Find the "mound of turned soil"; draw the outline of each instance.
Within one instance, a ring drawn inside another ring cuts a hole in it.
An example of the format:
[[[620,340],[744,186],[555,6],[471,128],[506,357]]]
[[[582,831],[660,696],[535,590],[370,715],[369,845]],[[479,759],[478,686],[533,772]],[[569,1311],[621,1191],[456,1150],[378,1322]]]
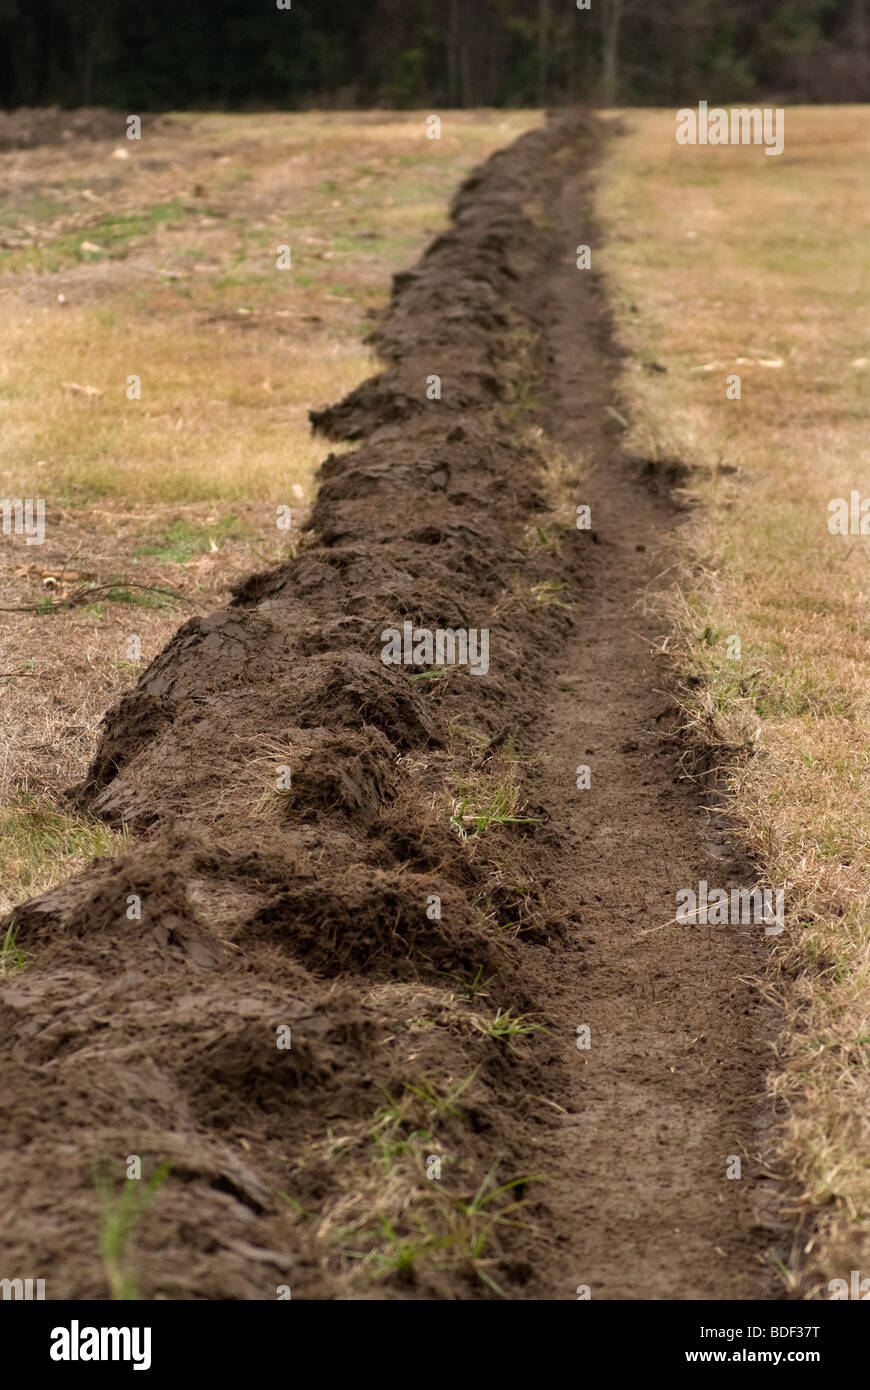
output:
[[[441,1157],[441,1183],[419,1177],[436,1228],[478,1192],[521,1177],[529,1131],[550,1124],[553,1051],[547,1032],[500,1036],[494,1020],[536,1012],[538,992],[528,945],[559,939],[570,915],[535,870],[536,842],[552,834],[529,804],[514,813],[532,824],[450,825],[471,781],[477,797],[517,776],[526,731],[535,719],[542,667],[571,624],[565,608],[537,603],[533,587],[557,576],[556,562],[527,538],[546,509],[541,456],[518,439],[508,409],[536,370],[529,350],[551,315],[545,272],[553,238],[523,212],[559,148],[582,162],[596,144],[591,128],[577,122],[531,133],[488,161],[457,194],[450,229],[397,284],[378,339],[385,370],[315,422],[321,431],[361,441],[357,451],[326,458],[306,546],[284,564],[241,585],[230,609],[186,623],[104,722],[103,736],[78,802],[130,833],[127,848],[12,913],[28,966],[2,983],[3,1115],[4,1241],[10,1268],[37,1262],[50,1298],[106,1298],[94,1174],[102,1164],[121,1186],[129,1156],[140,1155],[145,1177],[164,1158],[173,1168],[136,1233],[135,1276],[143,1297],[271,1299],[287,1283],[297,1298],[372,1288],[374,1296],[494,1295],[456,1236],[448,1260],[386,1271],[359,1257],[384,1241],[376,1204],[366,1210],[366,1176],[380,1161],[370,1137],[390,1097],[400,1105],[396,1143]],[[409,622],[416,628],[489,631],[489,668],[384,665],[382,632]],[[523,1236],[504,1221],[493,1225],[484,1248],[485,1273],[507,1291],[529,1279]],[[388,1212],[399,1240],[414,1229],[414,1190]],[[582,570],[583,536],[567,531],[558,573]],[[454,1103],[426,1108],[417,1093],[448,1095],[465,1083]],[[492,1202],[492,1213],[525,1195],[523,1183]],[[426,396],[431,374],[441,376],[441,400]],[[276,1045],[281,1027],[290,1027],[290,1047]],[[350,1130],[351,1146],[325,1142]]]

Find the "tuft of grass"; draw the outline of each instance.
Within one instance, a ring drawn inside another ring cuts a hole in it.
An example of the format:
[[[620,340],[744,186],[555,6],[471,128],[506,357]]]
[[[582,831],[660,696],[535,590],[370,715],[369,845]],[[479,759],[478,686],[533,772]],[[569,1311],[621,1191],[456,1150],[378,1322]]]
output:
[[[432,668],[421,672],[409,673],[408,680],[424,680],[445,679],[448,673],[446,668]]]
[[[466,998],[472,999],[478,996],[485,997],[487,992],[486,987],[495,976],[483,977],[483,967],[479,966],[470,980],[456,972],[438,972],[446,978],[457,981],[463,991]]]
[[[288,1221],[305,1225],[306,1235],[322,1250],[324,1259],[337,1270],[346,1297],[369,1296],[373,1288],[405,1284],[435,1297],[454,1297],[461,1281],[478,1280],[499,1297],[505,1295],[498,1281],[503,1235],[510,1228],[527,1229],[520,1217],[527,1200],[526,1189],[543,1176],[499,1178],[495,1162],[488,1168],[470,1155],[469,1134],[473,1088],[479,1068],[458,1080],[417,1076],[393,1092],[384,1091],[384,1102],[369,1119],[350,1123],[316,1141],[294,1165],[294,1174],[301,1183],[311,1173],[318,1195],[316,1204],[282,1190]],[[324,1164],[340,1179],[325,1197],[321,1188]]]
[[[14,924],[10,923],[0,946],[0,978],[12,973],[17,970],[23,969],[26,965],[26,958],[18,946],[16,941],[18,929]]]
[[[348,1177],[349,1193],[335,1202],[322,1221],[320,1234],[349,1266],[349,1286],[362,1292],[391,1279],[443,1289],[455,1288],[456,1275],[472,1275],[501,1297],[505,1296],[492,1270],[499,1261],[494,1239],[501,1228],[523,1225],[516,1217],[526,1203],[525,1188],[542,1177],[517,1177],[498,1184],[495,1165],[470,1185],[452,1155],[465,1118],[458,1100],[475,1078],[476,1072],[444,1090],[427,1078],[406,1085],[400,1096],[387,1095],[387,1104],[359,1131],[325,1145],[331,1159],[340,1152]],[[441,1155],[446,1171],[434,1177],[429,1166],[433,1155]],[[453,1142],[448,1135],[448,1126],[453,1126]]]
[[[532,417],[541,411],[543,407],[543,401],[538,392],[536,382],[530,378],[522,378],[517,386],[515,399],[505,408],[504,413],[505,418],[509,424],[518,424],[528,417]]]
[[[552,604],[558,607],[568,609],[572,606],[563,602],[555,596],[565,589],[565,583],[561,581],[542,581],[532,586],[530,591],[534,598],[537,605],[548,605]]]
[[[102,1164],[95,1172],[95,1182],[100,1202],[99,1244],[112,1300],[136,1300],[140,1298],[139,1284],[129,1270],[131,1256],[129,1245],[135,1229],[168,1177],[172,1167],[171,1161],[166,1160],[160,1163],[149,1180],[124,1179],[120,1192],[116,1192],[109,1163]]]
[[[424,1077],[417,1083],[406,1083],[405,1088],[407,1095],[417,1097],[438,1116],[460,1117],[460,1111],[457,1106],[458,1099],[472,1084],[479,1070],[475,1067],[469,1075],[443,1093],[436,1084]],[[398,1106],[395,1111],[396,1117],[400,1115]]]
[[[494,825],[532,825],[541,823],[540,818],[521,816],[516,813],[521,807],[521,796],[519,787],[512,781],[506,778],[493,784],[478,783],[471,785],[465,780],[459,780],[457,787],[458,795],[454,798],[450,818],[450,825],[462,839],[479,835]]]
[[[72,812],[61,811],[45,799],[20,790],[6,806],[0,806],[0,843],[3,847],[4,863],[4,893],[17,902],[26,893],[48,887],[91,859],[115,853],[123,842],[123,836],[107,827],[103,822]]]
[[[438,1185],[434,1185],[431,1213],[417,1214],[414,1233],[400,1237],[383,1211],[377,1214],[378,1223],[387,1243],[385,1248],[346,1252],[360,1262],[360,1273],[372,1281],[393,1272],[410,1283],[423,1265],[429,1262],[442,1272],[455,1263],[468,1268],[500,1298],[508,1297],[488,1267],[492,1262],[484,1254],[494,1230],[503,1226],[524,1227],[514,1217],[526,1205],[526,1199],[509,1200],[514,1190],[545,1179],[539,1176],[516,1178],[496,1186],[492,1168],[469,1198],[451,1197]]]
[[[477,1020],[480,1029],[495,1040],[510,1042],[514,1037],[527,1035],[537,1031],[547,1031],[542,1025],[531,1022],[529,1015],[522,1015],[514,1016],[510,1010],[499,1008],[494,1018],[490,1020]]]

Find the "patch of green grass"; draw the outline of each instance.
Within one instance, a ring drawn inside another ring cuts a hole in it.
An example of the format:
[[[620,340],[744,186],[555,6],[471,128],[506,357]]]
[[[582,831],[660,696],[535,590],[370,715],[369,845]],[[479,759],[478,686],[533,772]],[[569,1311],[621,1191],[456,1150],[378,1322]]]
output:
[[[840,689],[831,672],[823,669],[812,673],[783,664],[777,670],[768,662],[768,670],[746,669],[747,659],[759,657],[758,644],[747,643],[739,660],[720,666],[721,651],[709,651],[722,643],[723,633],[708,627],[696,639],[698,644],[687,665],[688,682],[694,689],[708,688],[718,717],[725,718],[742,702],[749,702],[760,719],[787,719],[803,716],[849,718],[854,712],[854,702]]]
[[[145,542],[135,550],[135,555],[152,557],[159,563],[170,562],[186,564],[197,555],[222,545],[232,539],[245,540],[249,533],[243,523],[232,515],[218,518],[214,523],[195,526],[184,520],[176,520],[160,535]]]
[[[177,198],[167,203],[155,204],[131,214],[108,216],[91,226],[85,239],[97,244],[105,244],[108,254],[125,253],[129,243],[133,238],[146,235],[160,225],[180,221],[186,212],[195,213],[195,209],[184,209]]]
[[[434,668],[420,672],[408,674],[408,680],[422,680],[445,679],[448,675],[446,668]]]
[[[473,787],[465,790],[460,786],[460,796],[454,803],[449,825],[463,838],[480,834],[494,825],[528,825],[541,823],[539,818],[516,815],[519,805],[519,790],[513,782],[505,780],[492,787]]]
[[[120,1193],[116,1193],[109,1165],[105,1164],[95,1172],[95,1181],[100,1201],[100,1248],[111,1294],[112,1300],[139,1300],[140,1294],[137,1281],[128,1271],[130,1237],[171,1171],[171,1162],[167,1160],[159,1165],[149,1180],[125,1179]]]
[[[119,844],[119,836],[100,821],[58,810],[49,803],[25,792],[19,792],[10,805],[0,808],[0,857],[4,865],[3,885],[6,892],[19,897],[29,890],[45,886],[67,875],[74,860],[87,860],[112,853]]]
[[[121,581],[112,587],[106,595],[106,602],[128,603],[148,608],[162,609],[173,605],[177,599],[168,591],[157,589],[143,589],[129,588]]]
[[[451,737],[459,736],[466,739],[475,745],[483,749],[489,746],[492,741],[492,737],[484,732],[475,729],[458,721],[452,720],[448,727]]]
[[[197,210],[184,208],[177,198],[167,203],[155,204],[131,214],[107,215],[88,227],[62,234],[44,246],[0,249],[0,269],[13,273],[29,267],[40,273],[54,272],[76,262],[95,262],[126,257],[133,240],[150,234],[157,226],[181,220],[186,214]],[[84,243],[95,246],[95,251],[86,249]]]
[[[543,1026],[529,1021],[529,1015],[514,1016],[510,1010],[499,1009],[493,1019],[483,1027],[483,1031],[489,1036],[499,1041],[509,1041],[514,1037],[529,1034],[536,1031],[547,1031]]]
[[[109,589],[104,595],[103,601],[91,604],[82,610],[85,614],[102,618],[105,612],[104,603],[125,603],[160,610],[172,606],[176,601],[175,596],[169,592],[157,589],[133,589],[120,582]]]
[[[471,1073],[443,1095],[438,1087],[426,1078],[421,1079],[418,1084],[406,1083],[405,1088],[406,1092],[417,1097],[437,1114],[459,1117],[460,1112],[456,1105],[457,1100],[474,1080],[478,1070],[476,1067]]]
[[[511,424],[516,424],[524,415],[538,413],[543,408],[543,401],[537,393],[535,383],[529,379],[524,379],[520,384],[515,398],[504,412],[506,420]]]
[[[25,967],[26,961],[25,957],[17,945],[17,936],[18,928],[11,923],[6,931],[5,936],[0,947],[0,978]]]
[[[564,581],[542,581],[531,587],[531,592],[537,605],[552,605],[567,609],[571,606],[556,598],[556,594],[565,589]]]
[[[457,981],[468,999],[472,999],[479,995],[486,996],[486,987],[495,976],[483,977],[483,967],[479,966],[473,977],[468,979],[455,972],[438,972],[445,977]]]
[[[248,287],[254,280],[261,280],[265,277],[259,276],[244,276],[227,273],[213,277],[211,282],[214,288],[221,290],[227,289]]]
[[[123,603],[161,610],[174,605],[177,601],[177,595],[172,591],[156,586],[140,585],[121,579],[109,585],[93,583],[84,585],[67,599],[56,599],[48,595],[41,596],[33,606],[38,614],[69,612],[71,608],[77,608],[84,616],[102,619],[105,615],[105,603]],[[99,599],[82,606],[82,601],[89,592],[101,595]]]
[[[409,1280],[428,1262],[441,1271],[459,1265],[471,1270],[491,1289],[501,1297],[508,1297],[488,1269],[485,1250],[493,1230],[501,1225],[528,1229],[514,1217],[527,1200],[523,1197],[512,1201],[512,1192],[533,1182],[542,1181],[542,1177],[519,1177],[495,1187],[492,1169],[469,1198],[449,1194],[438,1182],[427,1183],[427,1200],[410,1213],[403,1213],[403,1225],[411,1225],[411,1230],[397,1232],[398,1221],[391,1221],[383,1210],[376,1213],[376,1222],[356,1232],[372,1243],[367,1250],[345,1250],[346,1255],[361,1262],[361,1274],[368,1282],[392,1273]]]
[[[518,1177],[497,1186],[494,1166],[471,1191],[452,1191],[445,1185],[440,1170],[434,1175],[430,1168],[432,1154],[455,1161],[454,1146],[435,1134],[439,1122],[464,1120],[456,1101],[476,1076],[476,1070],[445,1093],[425,1077],[416,1084],[407,1083],[399,1100],[387,1094],[387,1105],[374,1118],[365,1138],[375,1143],[378,1183],[370,1188],[358,1173],[356,1193],[366,1208],[354,1222],[334,1227],[330,1243],[358,1265],[353,1282],[363,1287],[393,1275],[410,1282],[436,1270],[443,1275],[458,1268],[475,1274],[500,1296],[505,1296],[487,1267],[495,1262],[484,1255],[495,1227],[523,1225],[514,1218],[527,1199],[517,1191],[542,1177]],[[342,1141],[343,1150],[354,1141]],[[462,1164],[452,1170],[458,1177]]]
[[[759,715],[764,718],[791,718],[810,713],[817,718],[830,717],[848,718],[853,712],[853,701],[838,688],[830,672],[807,673],[802,670],[777,672],[776,677],[758,691],[755,702]]]
[[[376,1276],[392,1270],[408,1279],[417,1264],[427,1257],[431,1257],[445,1248],[449,1241],[448,1236],[435,1237],[427,1233],[417,1237],[406,1237],[401,1239],[397,1236],[385,1214],[379,1212],[378,1217],[383,1232],[389,1243],[388,1251],[375,1256],[373,1262],[373,1272]]]
[[[0,226],[16,229],[23,224],[31,225],[54,220],[68,211],[68,205],[62,198],[54,197],[49,193],[39,193],[29,197],[20,195],[14,203],[7,200],[0,201]]]

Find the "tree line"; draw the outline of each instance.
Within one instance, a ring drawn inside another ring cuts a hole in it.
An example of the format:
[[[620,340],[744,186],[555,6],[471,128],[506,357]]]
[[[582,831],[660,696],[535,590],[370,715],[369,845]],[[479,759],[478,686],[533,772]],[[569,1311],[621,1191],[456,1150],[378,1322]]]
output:
[[[810,102],[863,101],[870,92],[867,0],[55,0],[53,0],[0,0],[0,105],[102,105],[129,110],[268,107],[396,108],[553,105],[570,102],[679,105],[704,98],[715,103],[763,98]]]

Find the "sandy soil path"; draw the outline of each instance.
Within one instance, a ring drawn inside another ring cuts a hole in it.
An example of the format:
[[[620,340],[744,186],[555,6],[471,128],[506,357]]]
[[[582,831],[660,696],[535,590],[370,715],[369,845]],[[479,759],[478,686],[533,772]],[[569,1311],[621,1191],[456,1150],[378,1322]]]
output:
[[[538,745],[549,758],[535,790],[554,824],[567,826],[569,843],[551,870],[575,900],[581,924],[571,948],[552,958],[549,974],[556,982],[550,1011],[564,1020],[565,1060],[574,1083],[560,1101],[569,1112],[542,1166],[562,1173],[558,1198],[551,1196],[559,1243],[551,1297],[573,1297],[576,1285],[587,1284],[594,1299],[772,1298],[780,1293],[767,1253],[778,1237],[762,1156],[769,1143],[764,1081],[774,1024],[751,982],[766,953],[762,927],[673,926],[676,891],[706,879],[711,887],[752,886],[751,869],[737,862],[699,788],[678,779],[678,747],[666,737],[670,713],[652,648],[665,627],[649,610],[658,577],[672,563],[669,548],[677,513],[668,497],[620,455],[620,424],[611,417],[618,370],[606,305],[593,275],[576,269],[573,247],[597,241],[590,219],[590,171],[575,171],[563,181],[556,211],[565,255],[553,271],[549,431],[571,458],[588,460],[590,481],[578,483],[576,502],[592,507],[593,565],[583,571],[576,628],[564,651]],[[590,1029],[590,1047],[580,1051],[571,1036],[581,1024]],[[590,789],[577,790],[577,769],[590,767]],[[741,1179],[725,1176],[734,1155],[740,1159]]]

